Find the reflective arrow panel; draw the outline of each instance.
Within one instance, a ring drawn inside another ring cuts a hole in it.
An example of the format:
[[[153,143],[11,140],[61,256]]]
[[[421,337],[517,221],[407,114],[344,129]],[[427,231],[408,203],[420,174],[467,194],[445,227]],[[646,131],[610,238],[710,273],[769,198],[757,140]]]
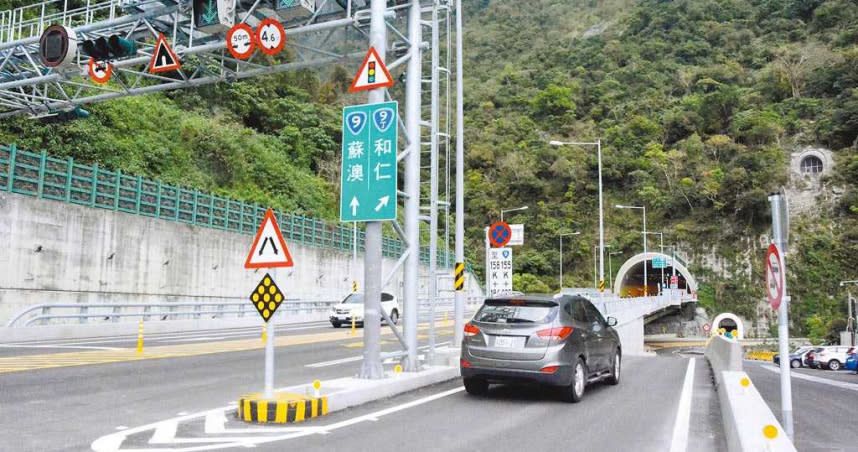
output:
[[[393,102],[344,107],[343,122],[340,217],[342,222],[395,220],[397,212],[397,144],[398,102]]]

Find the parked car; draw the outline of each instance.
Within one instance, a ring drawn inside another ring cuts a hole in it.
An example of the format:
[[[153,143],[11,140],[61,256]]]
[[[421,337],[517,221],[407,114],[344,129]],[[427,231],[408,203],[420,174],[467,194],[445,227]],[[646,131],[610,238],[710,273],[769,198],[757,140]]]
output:
[[[804,367],[804,359],[806,354],[815,348],[811,346],[804,346],[798,348],[790,353],[790,366],[793,368]],[[776,365],[780,363],[779,354],[775,354],[773,357],[773,361]]]
[[[814,369],[818,368],[818,363],[816,358],[819,353],[825,348],[823,347],[816,347],[805,355],[804,362],[805,366]]]
[[[344,324],[351,324],[353,316],[357,325],[363,325],[364,317],[364,294],[360,293],[351,293],[343,299],[343,301],[332,307],[329,316],[329,320],[334,328],[338,328]],[[386,292],[382,292],[381,297],[381,304],[382,308],[394,324],[398,323],[400,310],[397,299],[394,295]]]
[[[618,333],[612,328],[617,322],[613,317],[604,318],[594,305],[585,297],[572,295],[540,296],[505,295],[486,300],[471,322],[465,325],[460,364],[465,389],[470,394],[477,395],[486,394],[491,383],[534,383],[560,387],[563,401],[577,402],[582,399],[587,384],[603,379],[613,385],[619,384],[622,352]]]
[[[853,352],[855,348],[848,346],[829,346],[827,347],[823,347],[823,350],[816,354],[815,360],[818,364],[819,367],[835,371],[842,369],[843,365],[846,361],[848,354]]]

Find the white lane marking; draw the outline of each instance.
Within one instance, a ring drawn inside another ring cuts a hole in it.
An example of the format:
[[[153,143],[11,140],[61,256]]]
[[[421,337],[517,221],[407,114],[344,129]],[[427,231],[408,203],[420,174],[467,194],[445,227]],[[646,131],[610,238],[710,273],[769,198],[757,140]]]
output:
[[[178,426],[178,422],[174,420],[168,420],[160,423],[156,428],[149,442],[151,444],[168,444],[173,442]]]
[[[205,434],[215,434],[258,433],[293,433],[312,430],[318,433],[327,433],[323,428],[319,427],[256,427],[237,429],[227,429],[226,424],[228,421],[224,411],[213,411],[206,415],[204,427]]]
[[[170,340],[170,342],[186,342],[207,341],[222,341],[227,338],[222,336],[220,337],[204,336],[202,337],[196,337],[177,339]]]
[[[6,344],[0,344],[0,348],[31,348],[54,349],[74,349],[97,350],[120,350],[120,348],[112,347],[85,346],[65,345],[40,345]]]
[[[363,359],[363,355],[344,358],[304,365],[305,367],[312,368],[319,368],[332,366],[342,364],[359,361]],[[398,351],[399,352],[383,353],[380,355],[383,360],[386,365],[392,363],[391,359],[404,356],[404,352]],[[435,347],[441,347],[450,343],[448,342],[437,343]],[[428,350],[429,346],[425,346],[419,347],[419,350]]]
[[[273,436],[257,437],[237,437],[233,438],[219,437],[211,438],[212,444],[181,448],[147,449],[123,449],[127,452],[139,450],[150,452],[160,451],[181,452],[204,451],[240,447],[254,447],[261,444],[319,434],[326,434],[332,431],[362,422],[376,420],[380,417],[391,414],[440,399],[463,391],[464,387],[460,386],[455,388],[396,406],[332,424],[311,428],[307,428],[299,432],[291,432]],[[175,435],[172,425],[205,416],[217,411],[226,411],[233,408],[223,407],[182,417],[175,418],[103,436],[95,440],[91,445],[92,450],[96,452],[115,452],[119,451],[123,442],[128,436],[154,429],[162,431],[157,439],[154,435],[149,442],[158,439],[166,439],[167,434],[171,432]],[[174,443],[204,443],[206,438],[174,438]]]
[[[837,387],[854,391],[858,391],[858,384],[843,382],[820,377],[811,376],[796,372],[791,371],[790,374],[791,378],[796,378]],[[780,369],[770,365],[760,365],[760,367],[778,374],[780,373]]]
[[[681,395],[677,410],[677,415],[672,437],[670,452],[683,452],[687,451],[689,433],[691,406],[693,391],[693,385],[696,361],[696,358],[690,358],[689,360]]]

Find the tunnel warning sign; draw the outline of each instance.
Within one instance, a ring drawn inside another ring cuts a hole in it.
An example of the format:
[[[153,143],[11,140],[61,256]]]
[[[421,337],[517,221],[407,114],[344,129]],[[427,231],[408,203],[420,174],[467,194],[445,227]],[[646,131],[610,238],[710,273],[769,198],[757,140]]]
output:
[[[272,210],[268,209],[257,233],[250,251],[247,257],[244,267],[248,269],[286,267],[293,267],[293,261],[282,235]]]

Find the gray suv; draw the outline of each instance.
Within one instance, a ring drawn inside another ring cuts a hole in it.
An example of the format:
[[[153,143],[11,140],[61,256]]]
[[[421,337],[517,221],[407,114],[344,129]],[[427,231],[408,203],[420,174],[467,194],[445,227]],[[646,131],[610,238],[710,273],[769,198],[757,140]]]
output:
[[[607,321],[586,297],[568,295],[556,296],[522,296],[510,295],[486,300],[471,322],[465,325],[460,364],[465,389],[469,394],[480,395],[486,393],[490,383],[535,383],[561,387],[563,400],[571,402],[581,401],[587,383],[604,380],[613,385],[620,383],[621,346],[617,332],[612,328],[617,320],[608,316]]]

